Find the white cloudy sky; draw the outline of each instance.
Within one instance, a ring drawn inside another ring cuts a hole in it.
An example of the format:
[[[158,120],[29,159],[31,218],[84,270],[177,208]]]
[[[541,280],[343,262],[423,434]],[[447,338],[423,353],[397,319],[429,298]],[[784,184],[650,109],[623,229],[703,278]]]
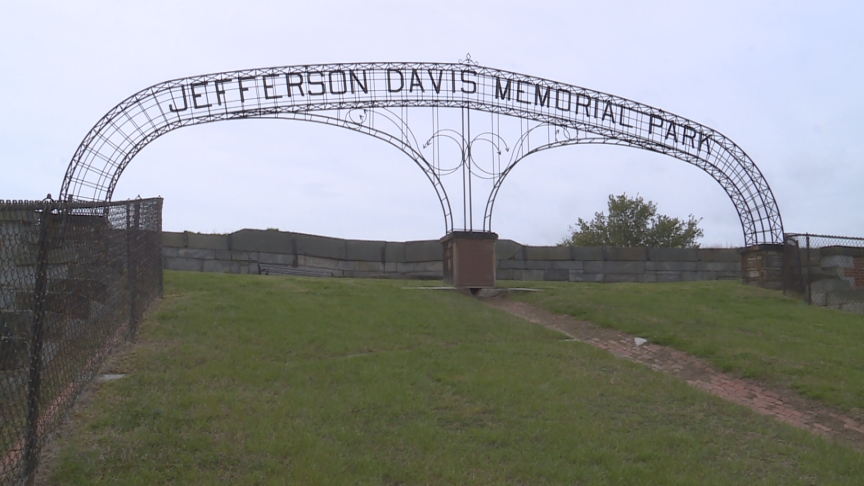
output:
[[[378,61],[456,62],[468,52],[482,65],[552,79],[625,97],[684,116],[720,131],[740,145],[760,167],[776,196],[787,231],[864,236],[864,1],[546,1],[335,2],[331,1],[28,1],[0,0],[0,199],[37,199],[58,191],[70,157],[93,124],[114,105],[141,88],[172,78],[245,68],[337,62]],[[402,240],[439,238],[445,232],[440,206],[426,178],[406,156],[380,141],[344,130],[296,122],[245,120],[186,128],[163,136],[140,153],[121,178],[113,199],[162,195],[165,199],[164,226],[167,230],[219,231],[274,227],[286,230],[353,238]],[[537,154],[524,161],[503,186],[496,205],[494,230],[501,236],[529,244],[554,244],[576,219],[604,209],[608,194],[639,194],[658,203],[661,212],[680,217],[702,216],[706,245],[741,245],[743,238],[735,209],[720,186],[701,170],[666,156],[620,147],[572,146]]]

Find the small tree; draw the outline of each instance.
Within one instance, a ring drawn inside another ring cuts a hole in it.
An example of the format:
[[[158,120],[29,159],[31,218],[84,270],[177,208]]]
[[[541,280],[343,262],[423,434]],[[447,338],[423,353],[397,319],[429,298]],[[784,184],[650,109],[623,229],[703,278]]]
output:
[[[564,238],[559,244],[565,246],[605,246],[638,247],[643,246],[669,248],[698,247],[697,239],[703,237],[705,232],[697,226],[701,219],[696,219],[692,214],[684,221],[657,213],[656,204],[650,201],[646,202],[638,195],[634,198],[627,197],[626,193],[619,196],[610,195],[608,201],[609,217],[601,212],[596,213],[593,221],[586,221],[579,217],[576,227],[570,225],[569,236]]]

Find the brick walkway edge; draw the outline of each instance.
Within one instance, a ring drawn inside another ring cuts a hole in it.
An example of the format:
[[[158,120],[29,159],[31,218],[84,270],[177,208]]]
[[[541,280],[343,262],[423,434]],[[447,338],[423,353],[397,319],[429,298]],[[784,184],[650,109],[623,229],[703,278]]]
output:
[[[859,449],[864,450],[864,423],[857,421],[822,403],[801,397],[793,392],[770,389],[750,381],[734,377],[718,370],[706,361],[675,349],[652,343],[636,344],[635,337],[619,331],[600,327],[588,322],[577,320],[565,315],[557,315],[526,303],[509,301],[505,298],[483,299],[487,304],[516,316],[558,331],[573,339],[607,351],[619,357],[645,365],[656,371],[664,372],[682,379],[689,385],[719,397],[750,408],[759,413],[813,433],[842,440]]]

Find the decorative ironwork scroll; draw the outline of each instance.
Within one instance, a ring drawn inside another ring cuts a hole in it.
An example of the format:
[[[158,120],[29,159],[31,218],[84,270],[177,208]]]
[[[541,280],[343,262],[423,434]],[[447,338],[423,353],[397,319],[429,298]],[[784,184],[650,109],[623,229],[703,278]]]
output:
[[[141,90],[114,107],[87,134],[69,164],[60,192],[63,199],[102,201],[110,200],[122,172],[139,151],[158,137],[180,127],[218,121],[249,118],[271,118],[317,122],[354,130],[386,141],[409,156],[431,182],[441,203],[447,233],[457,229],[491,231],[493,204],[503,181],[518,163],[527,156],[546,149],[584,143],[628,146],[669,155],[699,167],[719,183],[738,211],[746,245],[783,242],[782,222],[773,193],[759,169],[741,148],[719,132],[685,118],[633,101],[565,83],[484,67],[467,56],[461,63],[370,63],[303,65],[234,71],[170,80]],[[450,200],[461,202],[462,212],[454,218]]]

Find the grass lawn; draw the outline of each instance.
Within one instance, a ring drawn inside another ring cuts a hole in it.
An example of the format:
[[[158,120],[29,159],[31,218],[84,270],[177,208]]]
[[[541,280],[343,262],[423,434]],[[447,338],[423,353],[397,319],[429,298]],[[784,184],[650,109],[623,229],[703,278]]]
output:
[[[620,359],[452,292],[400,289],[417,282],[299,278],[166,272],[164,303],[141,327],[138,344],[120,365],[129,377],[102,385],[76,419],[76,428],[61,440],[49,484],[275,484],[646,484],[802,484],[860,484],[864,473],[864,454],[777,422],[698,391],[670,377]]]
[[[804,304],[781,293],[728,281],[657,284],[584,284],[532,282],[532,287],[543,288],[544,292],[514,295],[517,299],[543,306],[555,313],[566,314],[604,326],[618,329],[708,359],[725,371],[794,389],[805,396],[864,414],[864,316]]]

